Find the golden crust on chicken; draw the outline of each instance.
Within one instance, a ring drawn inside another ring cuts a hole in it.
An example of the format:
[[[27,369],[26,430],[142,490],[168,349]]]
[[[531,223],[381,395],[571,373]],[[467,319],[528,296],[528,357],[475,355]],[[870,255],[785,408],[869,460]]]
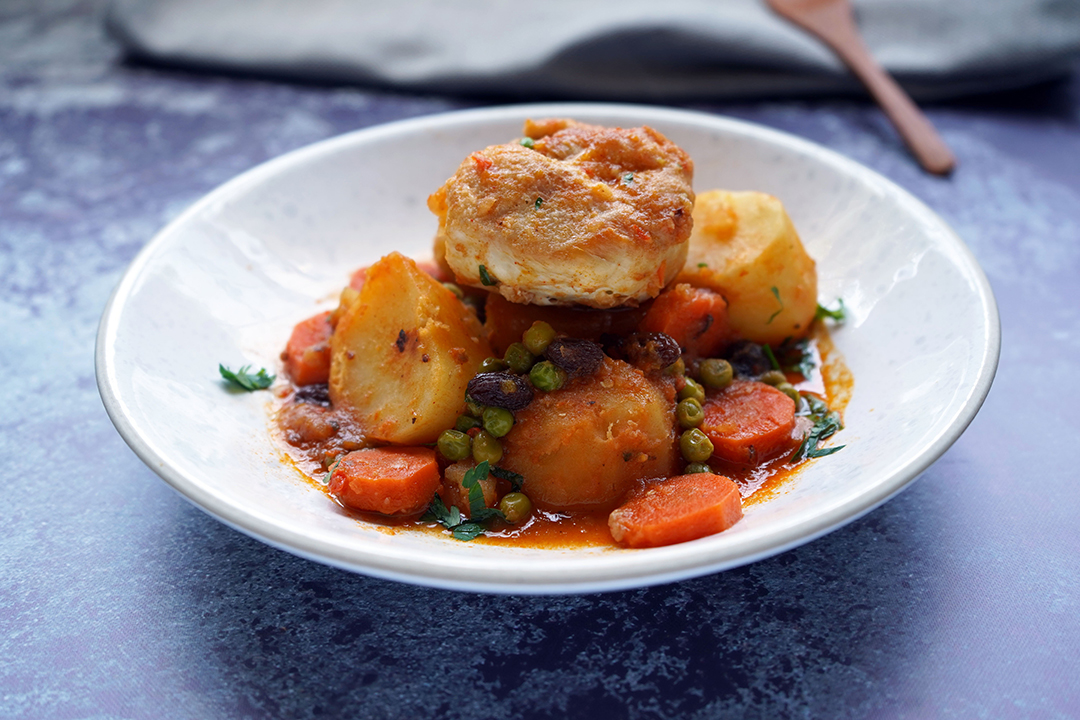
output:
[[[495,291],[512,302],[545,305],[579,304],[597,308],[632,306],[656,296],[682,269],[692,226],[692,162],[685,152],[651,128],[606,128],[559,118],[525,122],[526,140],[492,146],[469,156],[445,185],[428,199],[429,208],[440,217],[435,253],[460,283]]]

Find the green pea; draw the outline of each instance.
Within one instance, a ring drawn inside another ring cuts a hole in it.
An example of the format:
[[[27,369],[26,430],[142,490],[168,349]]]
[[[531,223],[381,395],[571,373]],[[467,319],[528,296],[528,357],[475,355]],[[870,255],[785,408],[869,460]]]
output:
[[[535,364],[532,368],[529,374],[530,381],[537,389],[548,392],[560,389],[564,384],[566,380],[566,372],[549,361],[542,361]]]
[[[472,453],[473,457],[478,463],[486,461],[492,464],[496,463],[502,458],[503,452],[501,445],[498,440],[485,430],[481,430],[474,438],[472,444]]]
[[[508,522],[517,524],[528,517],[532,509],[532,505],[530,500],[525,494],[518,492],[512,492],[505,495],[500,501],[498,507]]]
[[[700,403],[704,402],[705,398],[705,392],[704,387],[689,377],[685,377],[685,386],[677,393],[680,400],[691,398],[696,399]]]
[[[464,298],[464,292],[459,286],[454,283],[448,282],[444,282],[443,285],[445,287],[453,293],[459,300]]]
[[[488,407],[483,412],[482,418],[484,430],[485,430],[497,439],[506,435],[514,425],[514,416],[512,412],[504,408],[494,407]]]
[[[683,456],[688,462],[695,463],[703,463],[709,459],[713,453],[714,448],[713,444],[701,430],[695,429],[686,430],[680,437],[680,448]]]
[[[687,429],[697,427],[703,422],[704,416],[702,405],[697,399],[691,397],[680,401],[676,408],[676,415],[681,427]]]
[[[504,359],[510,370],[519,374],[528,372],[536,360],[534,354],[529,351],[523,343],[518,342],[510,345],[507,349],[504,355]]]
[[[475,401],[467,394],[466,394],[465,398],[467,414],[475,418],[480,418],[485,407],[485,406]]]
[[[707,464],[699,462],[694,462],[686,465],[684,471],[684,475],[705,473],[712,474],[712,469]]]
[[[477,418],[470,415],[460,415],[456,421],[454,429],[460,432],[465,433],[472,428],[481,426],[481,421]]]
[[[733,380],[734,372],[730,363],[726,360],[711,358],[703,361],[699,368],[699,372],[702,383],[707,387],[718,389],[726,388]]]
[[[680,358],[666,368],[665,367],[664,374],[671,376],[685,376],[686,372],[686,364],[681,356]]]
[[[544,352],[555,337],[556,333],[552,326],[546,322],[542,321],[536,321],[532,325],[523,335],[523,344],[528,351],[535,355],[540,355]]]
[[[797,411],[800,405],[800,395],[796,388],[789,383],[785,382],[776,385],[776,389],[779,390],[792,399],[795,404]]]
[[[483,373],[504,371],[507,367],[507,363],[502,359],[494,357],[488,357],[482,361],[478,372]]]
[[[760,376],[759,381],[772,386],[776,386],[787,381],[786,375],[782,372],[778,370],[771,370],[764,373]]]
[[[442,432],[439,436],[437,442],[437,446],[440,453],[447,459],[455,462],[467,458],[472,451],[471,441],[468,435],[457,430],[448,429]]]

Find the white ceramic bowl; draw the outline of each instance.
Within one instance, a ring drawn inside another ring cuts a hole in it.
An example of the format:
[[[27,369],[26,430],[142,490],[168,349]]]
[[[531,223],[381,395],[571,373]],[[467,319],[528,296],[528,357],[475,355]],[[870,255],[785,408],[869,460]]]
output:
[[[885,178],[828,150],[780,132],[706,114],[625,105],[563,104],[512,106],[431,116],[367,129],[308,146],[259,166],[212,192],[158,234],[138,256],[117,288],[102,318],[96,352],[98,384],[106,409],[122,436],[144,462],[193,503],[242,532],[304,557],[370,575],[447,588],[514,593],[556,593],[621,589],[682,579],[745,564],[807,542],[862,515],[900,491],[948,448],[972,420],[992,384],[1000,343],[998,314],[989,285],[970,252],[949,227],[923,204]],[[773,499],[748,507],[744,520],[720,535],[666,548],[545,550],[496,547],[407,532],[391,536],[341,512],[283,461],[269,437],[268,393],[234,394],[222,388],[217,364],[280,367],[278,355],[294,323],[333,304],[350,271],[393,250],[428,258],[436,222],[425,201],[472,150],[518,137],[525,117],[566,116],[600,124],[653,126],[688,151],[696,164],[695,188],[757,189],[781,198],[819,268],[821,301],[846,300],[850,320],[832,336],[856,378],[838,442],[847,446],[841,453],[812,462]]]

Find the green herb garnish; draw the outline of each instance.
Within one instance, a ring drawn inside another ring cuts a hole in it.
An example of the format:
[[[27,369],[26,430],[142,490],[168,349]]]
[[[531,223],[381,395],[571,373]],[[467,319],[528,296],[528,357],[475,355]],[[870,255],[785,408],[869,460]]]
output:
[[[247,365],[234,372],[230,370],[223,365],[219,364],[219,372],[222,378],[231,384],[249,392],[269,388],[277,376],[268,374],[266,368],[260,368],[257,373],[250,373],[251,366]]]
[[[435,495],[421,519],[425,522],[435,521],[450,530],[454,538],[463,541],[470,541],[483,533],[483,527],[477,523],[462,520],[461,512],[456,506],[452,506],[448,509],[440,497]]]
[[[828,456],[844,448],[844,445],[827,448],[818,448],[819,444],[843,428],[839,415],[829,409],[825,402],[814,395],[807,393],[801,393],[802,397],[807,401],[809,416],[815,423],[794,453],[790,457],[788,462],[793,463],[806,459]]]
[[[530,149],[534,148],[534,144],[535,144],[533,139],[529,137],[525,137],[521,139],[520,138],[519,143],[523,146]]]
[[[539,210],[543,202],[543,198],[538,196],[534,204],[535,209]]]
[[[634,174],[631,172],[626,172],[622,177],[622,183],[625,185],[629,185],[633,183],[634,179]]]
[[[481,264],[479,267],[479,274],[482,285],[487,286],[493,286],[497,285],[497,280],[491,276],[485,266]]]
[[[470,522],[481,523],[491,519],[504,519],[502,512],[494,508],[488,508],[484,500],[483,490],[479,481],[487,477],[490,471],[489,461],[483,461],[473,468],[467,471],[463,479],[463,486],[468,490]]]
[[[810,344],[808,338],[793,342],[790,338],[783,342],[778,349],[781,362],[781,369],[787,372],[796,372],[808,379],[816,366],[813,354],[810,349]]]
[[[843,323],[847,318],[847,310],[842,298],[838,298],[838,307],[834,310],[830,310],[818,303],[815,315],[815,320],[821,320],[825,318],[829,318],[838,323]]]
[[[777,300],[780,305],[779,309],[771,315],[766,324],[770,324],[775,318],[778,315],[783,311],[784,307],[782,300],[781,300],[778,288],[776,286],[772,286],[770,289],[771,292]]]
[[[468,542],[482,534],[484,530],[482,526],[476,523],[468,522],[464,522],[454,527],[452,531],[453,537],[458,540]],[[455,506],[454,510],[458,510]]]
[[[455,539],[463,541],[470,541],[483,534],[484,530],[482,523],[492,519],[505,519],[502,512],[494,508],[488,508],[484,502],[483,491],[479,481],[489,475],[489,462],[483,461],[465,473],[462,484],[468,491],[470,519],[464,519],[460,509],[456,506],[447,507],[438,494],[433,498],[427,510],[420,519],[426,522],[435,521],[447,528]]]
[[[328,466],[327,471],[321,481],[322,485],[329,485],[333,472],[340,462],[344,455],[335,457],[332,463]]]
[[[763,344],[762,348],[765,355],[769,361],[773,370],[780,370],[781,366],[769,344]]]
[[[703,262],[699,262],[697,265],[698,268],[704,268],[708,267],[707,263]]]
[[[525,478],[519,474],[497,466],[491,466],[489,472],[494,476],[510,483],[512,487],[512,492],[520,492]]]

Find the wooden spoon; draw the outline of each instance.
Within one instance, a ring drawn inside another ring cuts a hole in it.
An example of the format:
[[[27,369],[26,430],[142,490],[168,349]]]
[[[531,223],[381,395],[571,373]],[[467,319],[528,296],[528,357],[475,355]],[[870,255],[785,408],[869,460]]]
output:
[[[814,35],[827,44],[863,83],[881,107],[922,167],[929,172],[946,176],[955,166],[955,158],[930,122],[906,93],[873,58],[862,40],[855,23],[852,9],[848,0],[765,0],[775,12]]]

